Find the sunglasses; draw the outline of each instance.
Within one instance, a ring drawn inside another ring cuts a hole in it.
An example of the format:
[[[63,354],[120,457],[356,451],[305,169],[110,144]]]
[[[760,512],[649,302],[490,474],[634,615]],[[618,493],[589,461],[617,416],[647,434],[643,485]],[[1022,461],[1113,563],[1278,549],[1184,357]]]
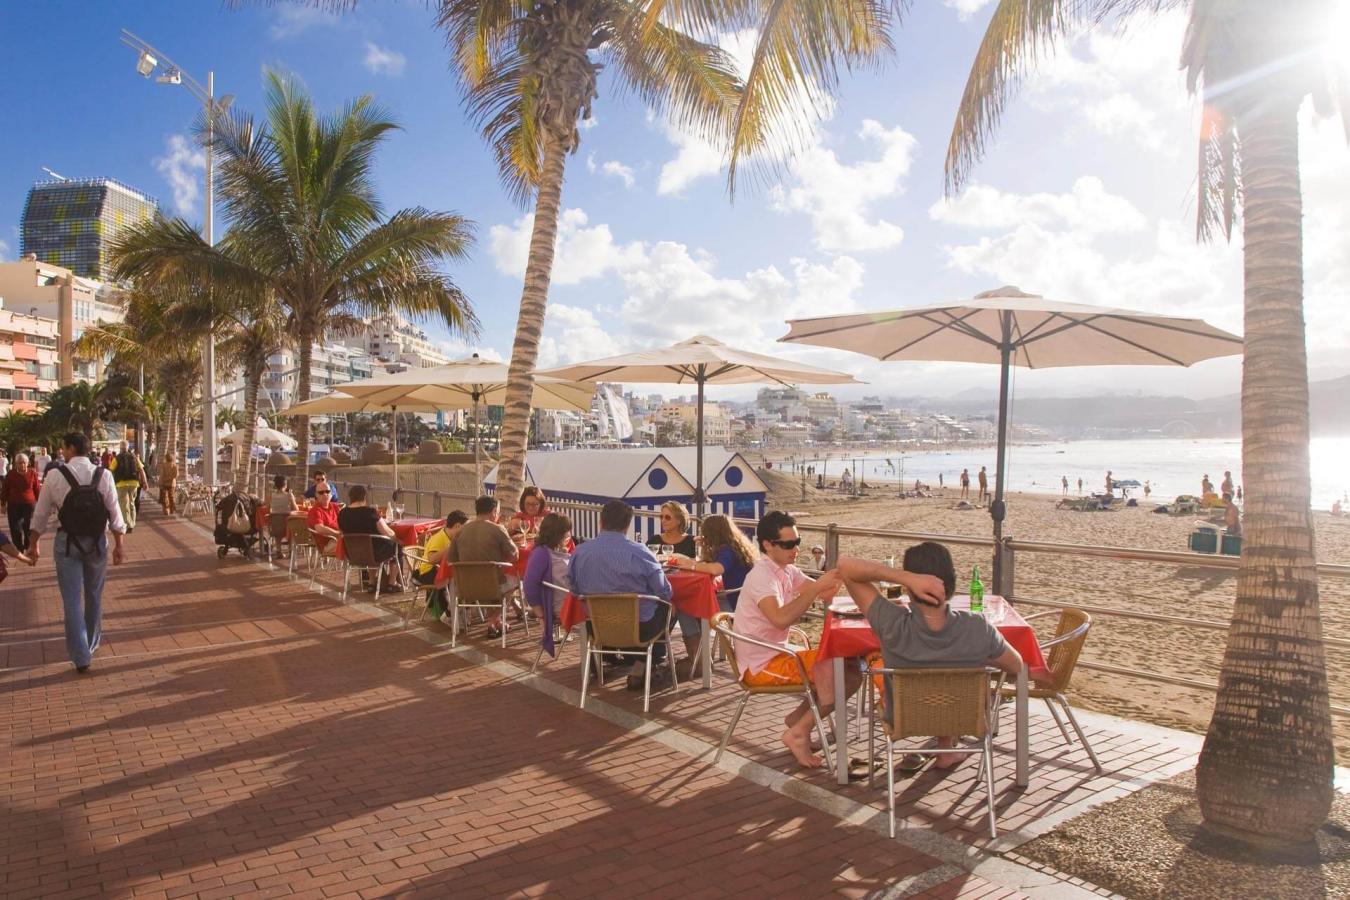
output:
[[[316,492],[317,495],[330,495],[332,491],[325,490],[321,490]]]
[[[786,550],[793,550],[799,547],[802,542],[802,538],[794,538],[796,539],[782,540],[773,540],[769,543]]]

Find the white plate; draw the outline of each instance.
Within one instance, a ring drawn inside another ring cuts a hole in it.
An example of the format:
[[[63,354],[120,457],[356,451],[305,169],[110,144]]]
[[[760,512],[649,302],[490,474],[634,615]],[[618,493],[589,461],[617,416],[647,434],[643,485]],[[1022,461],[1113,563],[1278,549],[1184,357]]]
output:
[[[860,609],[856,604],[850,601],[842,602],[835,601],[831,603],[828,608],[832,612],[839,614],[850,615],[855,615],[860,614]]]

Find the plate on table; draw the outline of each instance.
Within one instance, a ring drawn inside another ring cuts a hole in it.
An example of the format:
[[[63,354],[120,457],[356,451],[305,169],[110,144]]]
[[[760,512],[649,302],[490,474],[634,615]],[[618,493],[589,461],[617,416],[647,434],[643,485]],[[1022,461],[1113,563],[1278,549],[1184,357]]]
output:
[[[828,607],[829,611],[837,616],[848,618],[863,618],[863,613],[851,599],[837,598],[832,600]]]

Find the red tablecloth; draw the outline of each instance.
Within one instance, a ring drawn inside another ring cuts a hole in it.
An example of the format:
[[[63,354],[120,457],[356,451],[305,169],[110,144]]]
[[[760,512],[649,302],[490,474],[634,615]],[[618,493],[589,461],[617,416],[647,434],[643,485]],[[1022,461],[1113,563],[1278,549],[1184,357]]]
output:
[[[676,610],[700,619],[709,619],[720,610],[717,600],[717,591],[720,587],[721,578],[705,573],[682,571],[672,571],[667,574],[672,587],[672,603]],[[561,615],[562,628],[569,630],[587,618],[584,606],[569,593],[565,601]]]
[[[438,518],[408,517],[388,522],[395,535],[396,539],[404,546],[412,546],[421,542],[422,537],[442,524],[445,520]]]
[[[869,623],[864,618],[840,617],[828,612],[820,641],[817,659],[821,660],[839,657],[861,657],[880,650],[880,644]],[[1033,680],[1049,678],[1049,674],[1034,631],[1011,605],[1004,604],[1006,614],[996,627],[1012,647],[1018,651],[1028,668],[1028,675]],[[969,598],[963,595],[952,598],[952,606],[958,609],[969,609]],[[989,600],[1001,603],[1001,598],[990,597]]]

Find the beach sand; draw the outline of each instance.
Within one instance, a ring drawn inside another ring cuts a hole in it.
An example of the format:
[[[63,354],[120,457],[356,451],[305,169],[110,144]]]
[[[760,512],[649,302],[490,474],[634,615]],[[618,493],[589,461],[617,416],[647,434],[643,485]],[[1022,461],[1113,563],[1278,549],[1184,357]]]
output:
[[[1019,553],[1015,561],[1016,597],[1026,600],[1042,599],[1228,623],[1236,588],[1236,572],[1208,568],[1093,558],[1067,554]],[[1183,551],[1199,516],[1172,517],[1151,512],[1152,502],[1110,512],[1077,512],[1056,508],[1059,497],[1016,493],[1009,497],[1005,534],[1023,540]],[[1227,630],[1138,621],[1098,615],[1081,659],[1212,683],[1217,681]],[[774,477],[774,505],[794,511],[802,524],[822,525],[832,522],[842,525],[934,534],[988,537],[992,529],[987,511],[953,509],[959,489],[931,499],[898,499],[893,495],[856,499],[814,492],[802,503],[799,485]],[[1072,702],[1089,709],[1202,733],[1213,713],[1213,693],[1080,668],[1069,691]],[[1350,635],[1350,578],[1322,577],[1320,595],[1324,636],[1343,639]],[[1319,562],[1350,564],[1350,520],[1315,513]],[[1327,664],[1332,704],[1350,707],[1350,655],[1344,647],[1328,647]],[[841,553],[878,559],[901,554],[906,543],[873,538],[841,537]],[[986,548],[952,546],[958,570],[958,590],[964,592],[973,565],[979,564],[988,590],[990,555]],[[1350,718],[1333,717],[1338,752],[1350,752]],[[803,528],[804,546],[823,542],[823,533]],[[1053,630],[1054,614],[1036,623],[1043,636]],[[1027,604],[1024,615],[1048,610]]]

